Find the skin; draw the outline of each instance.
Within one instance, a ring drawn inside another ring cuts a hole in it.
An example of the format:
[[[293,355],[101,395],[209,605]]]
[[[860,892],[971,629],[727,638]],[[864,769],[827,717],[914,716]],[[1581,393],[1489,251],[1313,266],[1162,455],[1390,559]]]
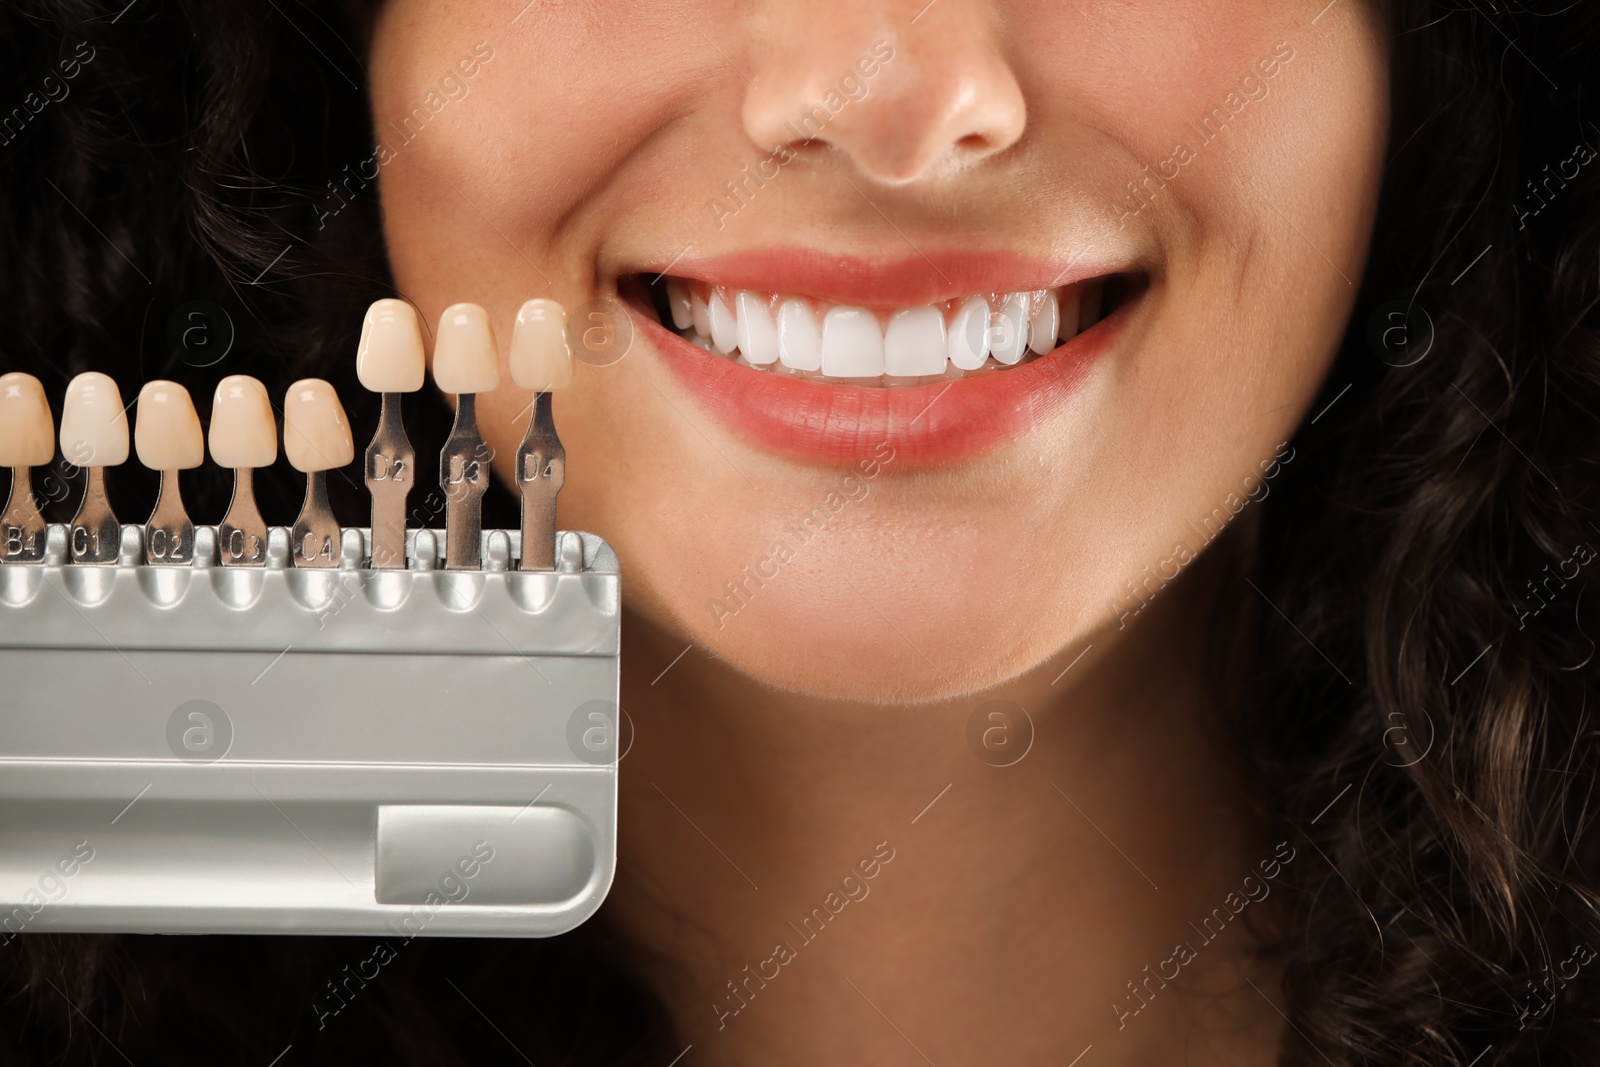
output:
[[[1227,568],[1246,542],[1251,510],[1216,534],[1248,495],[1260,497],[1327,371],[1353,302],[1374,212],[1386,129],[1386,54],[1374,13],[1354,2],[1324,12],[1255,0],[1015,2],[597,4],[388,0],[377,11],[369,68],[378,134],[393,148],[379,179],[396,286],[429,323],[459,299],[484,304],[505,347],[517,306],[534,295],[577,306],[614,293],[616,274],[666,266],[687,245],[706,255],[795,245],[899,260],[912,248],[979,247],[1067,261],[1095,243],[1135,257],[1152,284],[1119,344],[1052,416],[985,455],[940,465],[886,465],[797,560],[729,620],[708,609],[725,583],[841,481],[841,469],[767,451],[708,417],[643,336],[612,366],[582,364],[554,410],[569,459],[559,525],[601,532],[621,556],[627,601],[622,699],[637,733],[623,765],[619,873],[605,914],[639,944],[695,1063],[1067,1063],[1092,1044],[1084,1063],[1272,1064],[1282,1025],[1275,975],[1233,927],[1135,1016],[1126,984],[1157,963],[1274,851],[1252,818],[1251,791],[1203,729],[1206,620],[1215,606],[1255,597]],[[763,194],[719,228],[706,204],[879,39],[896,55]],[[885,840],[894,853],[857,900],[733,1015],[726,983],[763,960],[854,866]],[[967,743],[968,721],[991,698],[1027,708],[1034,739],[1022,761],[1001,769],[978,758]],[[479,401],[480,422],[506,478],[529,397],[507,384]],[[409,141],[398,124],[481,41],[493,52]],[[1187,129],[1250,76],[1256,92],[1209,145]],[[1180,138],[1195,154],[1148,204],[1124,189],[1172,154]],[[1294,50],[1269,79],[1254,68],[1282,42]]]

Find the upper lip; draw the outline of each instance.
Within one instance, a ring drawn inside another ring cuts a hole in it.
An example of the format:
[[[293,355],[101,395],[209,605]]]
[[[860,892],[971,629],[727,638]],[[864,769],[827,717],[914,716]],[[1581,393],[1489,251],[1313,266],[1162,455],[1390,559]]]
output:
[[[1032,291],[1064,286],[1130,269],[1130,262],[1098,256],[1091,245],[1059,260],[1002,252],[923,249],[905,256],[875,257],[830,253],[808,248],[777,248],[699,256],[691,249],[678,257],[639,269],[638,273],[700,280],[712,285],[763,292],[800,294],[826,302],[873,308],[909,307],[956,299],[975,293]]]

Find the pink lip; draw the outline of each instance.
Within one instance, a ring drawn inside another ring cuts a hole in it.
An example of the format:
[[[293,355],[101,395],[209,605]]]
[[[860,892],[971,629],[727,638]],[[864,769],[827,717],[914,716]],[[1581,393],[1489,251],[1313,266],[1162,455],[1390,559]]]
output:
[[[748,368],[694,346],[630,304],[630,312],[682,386],[708,414],[759,447],[811,463],[840,466],[892,454],[896,466],[922,466],[973,458],[1013,440],[1051,416],[1086,377],[1088,369],[1113,347],[1139,301],[1135,300],[1048,354],[1020,366],[953,381],[901,388],[879,388],[829,384]]]
[[[1001,253],[936,251],[892,261],[826,253],[803,248],[781,248],[710,257],[684,256],[670,264],[651,265],[644,272],[700,280],[735,289],[800,294],[828,302],[873,308],[911,307],[980,293],[1029,291],[1062,286],[1127,269],[1125,265],[1095,259],[1085,252],[1066,264]]]

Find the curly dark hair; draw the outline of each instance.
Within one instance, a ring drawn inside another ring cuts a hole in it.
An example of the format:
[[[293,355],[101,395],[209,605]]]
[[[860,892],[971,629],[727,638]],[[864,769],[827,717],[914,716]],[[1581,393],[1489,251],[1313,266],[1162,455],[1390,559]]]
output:
[[[1600,130],[1586,117],[1600,80],[1600,11],[1591,0],[1498,4],[1485,0],[1387,0],[1392,62],[1391,142],[1373,252],[1341,353],[1255,528],[1247,567],[1264,603],[1230,638],[1236,671],[1219,678],[1233,731],[1273,821],[1313,859],[1283,870],[1296,904],[1294,933],[1269,946],[1286,966],[1285,1064],[1591,1066],[1600,1062],[1600,967],[1590,967],[1599,938],[1595,728],[1585,703],[1596,677],[1589,564],[1600,541],[1594,486],[1600,478],[1600,172]],[[200,320],[213,347],[232,335],[225,371],[257,374],[274,392],[306,373],[331,378],[360,424],[374,421],[350,359],[362,306],[391,291],[374,188],[346,179],[372,134],[362,63],[365,6],[272,0],[10,0],[0,21],[0,335],[0,368],[32,371],[56,394],[74,372],[104,370],[131,396],[143,379],[173,377],[203,397],[225,369],[182,331]],[[119,1058],[176,1064],[264,1063],[292,1043],[297,1061],[516,1062],[507,1042],[538,1063],[665,1063],[675,1052],[665,1012],[599,919],[548,942],[420,940],[323,1029],[304,1006],[370,946],[356,939],[25,935],[0,945],[0,1057],[7,1063],[91,1063]],[[229,490],[224,471],[187,471],[184,492],[201,514],[221,514]],[[130,464],[114,483],[118,513],[139,514],[155,500],[154,477]],[[257,482],[268,521],[287,523],[299,502],[293,479],[278,471]],[[413,440],[441,440],[449,414],[442,403],[407,408]],[[58,463],[41,484],[55,520],[66,519],[74,468]],[[360,514],[359,485],[334,479],[334,506],[349,520]],[[489,501],[488,520],[514,526],[510,497]]]

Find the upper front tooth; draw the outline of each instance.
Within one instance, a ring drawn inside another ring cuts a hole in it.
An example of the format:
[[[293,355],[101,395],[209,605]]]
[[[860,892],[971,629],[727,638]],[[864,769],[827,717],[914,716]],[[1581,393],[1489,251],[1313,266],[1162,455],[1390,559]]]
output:
[[[732,352],[738,344],[737,322],[733,313],[728,307],[721,292],[713,292],[709,305],[708,317],[711,337],[715,347],[724,354]]]
[[[942,312],[935,307],[925,306],[896,312],[891,318],[883,341],[886,375],[909,377],[939,375],[945,373],[948,351],[945,325]]]
[[[821,349],[821,369],[823,374],[836,377],[881,377],[885,372],[885,357],[883,336],[875,315],[863,309],[845,306],[832,308],[824,319]]]
[[[989,354],[989,306],[987,300],[980,296],[971,296],[956,311],[949,328],[948,339],[949,360],[960,370],[975,370],[983,365]]]
[[[701,336],[709,338],[711,332],[708,309],[705,299],[696,292],[692,292],[690,297],[691,313],[691,324],[695,332]]]
[[[1029,334],[1029,346],[1034,353],[1042,355],[1054,349],[1060,328],[1060,311],[1058,298],[1054,291],[1046,291],[1035,313]]]
[[[991,353],[998,362],[1007,365],[1013,365],[1019,362],[1027,348],[1028,330],[1027,302],[1025,294],[1015,293],[1007,297],[1001,308],[995,325]]]
[[[779,350],[778,331],[766,301],[750,291],[740,291],[736,298],[737,337],[738,347],[749,362],[755,365],[769,365],[778,359]]]
[[[1062,341],[1071,340],[1079,331],[1081,300],[1081,290],[1077,287],[1072,287],[1060,302],[1060,314],[1059,335]]]
[[[674,279],[669,279],[666,284],[667,296],[671,317],[676,328],[682,330],[691,326],[693,322],[692,304],[688,293],[682,283]]]
[[[778,343],[779,359],[783,366],[796,370],[816,371],[821,369],[821,335],[815,315],[809,306],[801,299],[787,299],[780,305],[778,317]]]

